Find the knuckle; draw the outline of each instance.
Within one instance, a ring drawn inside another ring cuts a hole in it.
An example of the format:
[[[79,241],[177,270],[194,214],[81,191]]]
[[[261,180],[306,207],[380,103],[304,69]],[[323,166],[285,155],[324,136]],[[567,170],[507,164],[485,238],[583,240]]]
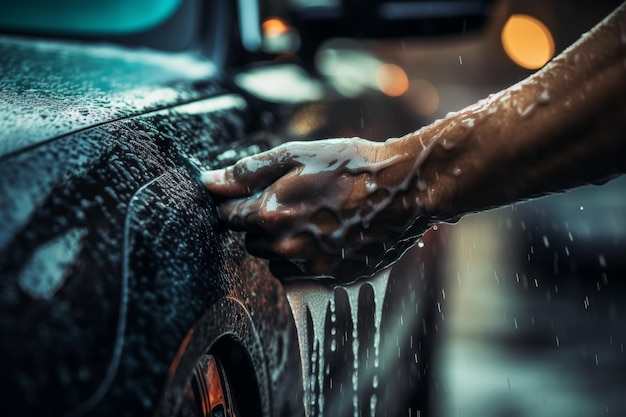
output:
[[[249,161],[248,163],[248,158],[245,158],[238,161],[232,166],[232,170],[231,172],[232,176],[234,179],[238,179],[248,173],[249,169],[248,168]]]
[[[288,142],[280,145],[275,148],[271,151],[271,158],[274,163],[280,166],[284,166],[287,165],[291,158],[297,151],[296,146],[294,146],[295,142]]]
[[[275,230],[280,227],[282,221],[282,217],[280,212],[275,210],[268,210],[265,206],[259,210],[258,215],[258,222],[260,227],[265,230]]]
[[[249,227],[250,222],[254,213],[247,200],[238,201],[232,200],[219,206],[219,211],[221,219],[231,228],[234,230],[242,231]]]

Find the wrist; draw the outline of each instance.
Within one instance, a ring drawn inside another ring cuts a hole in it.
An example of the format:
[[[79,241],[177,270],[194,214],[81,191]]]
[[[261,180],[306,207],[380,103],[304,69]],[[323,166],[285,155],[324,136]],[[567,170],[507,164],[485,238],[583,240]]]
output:
[[[451,194],[454,184],[458,183],[464,168],[461,167],[459,158],[460,150],[474,122],[455,115],[437,121],[403,137],[389,142],[389,146],[396,152],[403,152],[409,155],[410,163],[404,167],[407,180],[407,193],[411,202],[411,209],[415,217],[424,216],[432,222],[450,220],[458,215],[451,205]]]
[[[419,217],[427,218],[429,223],[438,220],[437,205],[437,196],[432,189],[436,189],[437,175],[430,175],[430,167],[434,165],[432,160],[432,154],[437,141],[432,134],[433,130],[433,124],[399,138],[388,139],[385,143],[384,151],[388,159],[392,157],[396,158],[393,168],[389,173],[392,181],[397,185],[398,193],[397,200],[401,200],[404,216],[410,223]],[[429,169],[425,170],[428,165]]]

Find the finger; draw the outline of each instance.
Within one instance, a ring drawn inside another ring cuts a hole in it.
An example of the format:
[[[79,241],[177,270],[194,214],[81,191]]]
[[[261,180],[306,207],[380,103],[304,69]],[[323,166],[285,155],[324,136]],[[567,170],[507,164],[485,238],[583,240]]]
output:
[[[279,234],[283,235],[288,231],[292,230],[298,219],[306,216],[308,212],[306,209],[296,208],[286,205],[281,205],[275,193],[267,191],[258,193],[253,196],[244,198],[227,200],[219,206],[220,215],[225,225],[230,227],[237,231],[262,230],[270,234]]]
[[[267,187],[294,167],[294,162],[284,144],[268,151],[255,155],[241,159],[233,165],[223,169],[209,171],[205,171],[202,175],[202,182],[209,191],[228,197],[240,197],[252,194]]]
[[[273,236],[266,233],[258,232],[247,232],[245,243],[247,251],[254,256],[269,259],[308,259],[316,255],[318,250],[315,245],[311,237],[304,235],[291,237],[279,236]]]
[[[229,228],[236,231],[242,231],[259,230],[258,214],[259,208],[259,197],[250,197],[239,199],[229,200],[219,206],[220,215],[224,224]]]

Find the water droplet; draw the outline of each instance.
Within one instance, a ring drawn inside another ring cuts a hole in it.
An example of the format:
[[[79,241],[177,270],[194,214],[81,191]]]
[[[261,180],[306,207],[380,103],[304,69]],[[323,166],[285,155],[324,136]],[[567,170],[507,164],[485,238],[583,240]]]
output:
[[[367,182],[366,185],[366,189],[368,193],[372,193],[376,191],[378,188],[377,184],[373,182]]]
[[[538,98],[538,102],[542,104],[545,104],[549,102],[550,101],[550,97],[548,92],[547,90],[543,90],[539,96]]]
[[[454,150],[456,147],[457,146],[456,142],[450,140],[446,138],[444,138],[441,143],[441,145],[445,150],[450,151]]]
[[[375,417],[375,412],[377,400],[377,398],[376,394],[372,394],[371,398],[370,399],[370,415],[371,417]]]

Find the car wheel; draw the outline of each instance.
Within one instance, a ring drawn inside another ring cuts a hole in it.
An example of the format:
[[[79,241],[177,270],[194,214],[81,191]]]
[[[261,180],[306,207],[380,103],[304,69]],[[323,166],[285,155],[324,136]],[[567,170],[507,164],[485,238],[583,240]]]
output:
[[[270,414],[270,397],[267,370],[257,331],[253,327],[248,314],[239,302],[231,299],[225,299],[211,307],[187,334],[170,366],[169,375],[160,399],[155,408],[155,417],[190,416],[235,417],[256,417]]]
[[[202,356],[197,362],[185,391],[178,414],[179,417],[235,417],[260,415],[260,399],[254,385],[245,379],[244,375],[250,375],[250,363],[246,360],[245,350],[231,338],[226,337],[219,340],[208,353]]]

